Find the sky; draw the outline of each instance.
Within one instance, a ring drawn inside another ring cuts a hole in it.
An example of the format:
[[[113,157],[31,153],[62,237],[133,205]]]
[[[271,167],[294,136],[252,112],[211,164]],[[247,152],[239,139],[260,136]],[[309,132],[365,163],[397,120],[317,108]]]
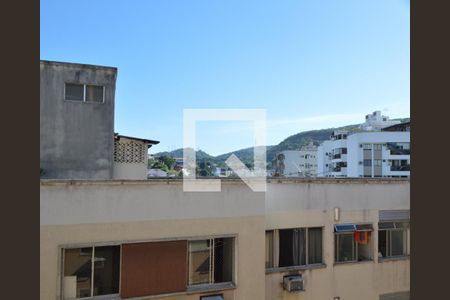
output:
[[[247,0],[138,0],[130,1],[94,0],[41,0],[40,43],[40,59],[110,66],[118,67],[115,102],[115,132],[125,135],[157,140],[161,143],[152,147],[150,153],[173,150],[183,146],[183,109],[202,108],[265,109],[267,118],[266,140],[268,145],[277,144],[287,137],[302,131],[362,123],[366,114],[379,110],[392,118],[410,117],[410,8],[408,0],[285,0],[281,1]],[[214,155],[252,146],[254,141],[251,121],[202,121],[197,124],[197,148]]]

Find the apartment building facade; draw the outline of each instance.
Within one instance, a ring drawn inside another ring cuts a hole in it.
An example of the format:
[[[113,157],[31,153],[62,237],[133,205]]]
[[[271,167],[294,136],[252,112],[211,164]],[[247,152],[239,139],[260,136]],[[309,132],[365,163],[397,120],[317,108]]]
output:
[[[317,176],[317,147],[312,143],[303,146],[298,150],[285,150],[278,153],[276,157],[277,160],[276,165],[279,168],[275,171],[279,176],[288,177],[313,177]]]
[[[222,179],[222,192],[210,193],[183,192],[181,179],[158,179],[142,181],[81,181],[41,180],[41,247],[40,251],[41,277],[41,299],[198,299],[253,300],[266,299],[339,300],[382,299],[396,295],[401,299],[409,299],[409,179],[268,179],[267,192],[252,192],[240,179]]]
[[[347,131],[333,132],[330,141],[324,141],[318,148],[318,177],[410,177],[410,131],[402,131],[361,132],[349,134]]]

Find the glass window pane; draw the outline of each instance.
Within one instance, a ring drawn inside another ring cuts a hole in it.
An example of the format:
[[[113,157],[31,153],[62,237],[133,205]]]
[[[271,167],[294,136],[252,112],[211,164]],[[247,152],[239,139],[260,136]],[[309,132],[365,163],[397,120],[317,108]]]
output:
[[[378,231],[378,255],[382,257],[387,257],[387,232],[389,231],[381,230],[383,231]]]
[[[214,240],[214,283],[227,282],[232,282],[233,278],[233,260],[234,254],[234,238],[218,238]]]
[[[280,230],[279,233],[280,248],[279,251],[280,252],[279,259],[279,266],[281,267],[301,265],[306,265],[306,232],[305,228],[297,228],[295,229],[288,229]]]
[[[272,231],[266,231],[265,242],[265,266],[266,268],[270,268],[273,267],[273,238],[274,232]]]
[[[356,260],[355,257],[355,249],[354,236],[353,232],[348,234],[340,234],[336,236],[337,240],[337,250],[338,255],[337,257],[337,261],[342,262],[348,261],[352,261]]]
[[[279,230],[279,266],[281,267],[292,266],[293,264],[293,230],[291,229],[282,229],[284,230]]]
[[[205,283],[209,283],[210,273],[210,240],[202,240],[198,241],[189,241],[189,285],[200,284]]]
[[[83,101],[84,87],[82,84],[72,84],[66,83],[65,86],[65,99],[68,100],[74,100]]]
[[[298,228],[293,230],[294,234],[294,262],[293,260],[294,265],[306,265],[306,229],[304,228]]]
[[[311,264],[322,263],[322,228],[309,228],[308,231],[308,264]]]
[[[92,247],[88,248],[65,249],[64,256],[64,267],[63,290],[65,299],[76,298],[91,297],[91,293],[92,255]]]
[[[94,295],[102,295],[115,294],[119,293],[119,284],[120,262],[120,246],[107,246],[103,247],[95,247],[94,256],[94,289],[93,291]]]
[[[103,86],[87,85],[86,86],[86,101],[101,102],[103,102]]]
[[[358,261],[372,260],[373,258],[373,250],[372,252],[373,246],[372,248],[371,233],[373,232],[367,231],[363,231],[361,232],[355,232],[355,239],[357,243],[357,248]]]
[[[392,256],[404,255],[405,253],[404,248],[405,250],[404,243],[405,231],[403,230],[392,230],[391,233],[391,241],[392,245],[391,246],[392,252]]]

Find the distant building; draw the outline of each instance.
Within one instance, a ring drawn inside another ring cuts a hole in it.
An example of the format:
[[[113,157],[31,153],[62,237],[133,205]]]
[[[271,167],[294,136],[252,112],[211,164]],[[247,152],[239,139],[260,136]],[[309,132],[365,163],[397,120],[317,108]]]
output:
[[[175,161],[175,165],[174,165],[173,169],[177,171],[181,171],[183,169],[184,165],[184,158],[182,157],[174,157]]]
[[[329,141],[324,141],[318,148],[318,177],[410,177],[410,132],[391,132],[387,131],[375,132],[362,132],[350,134],[344,131],[333,133]]]
[[[317,147],[310,143],[310,144],[302,146],[300,150],[286,150],[279,152],[276,158],[277,160],[278,171],[277,169],[276,172],[278,176],[291,177],[315,177],[317,174]]]
[[[213,174],[214,176],[221,177],[228,177],[232,175],[233,173],[233,171],[231,169],[227,168],[215,167]]]
[[[41,61],[40,66],[40,164],[43,171],[42,178],[69,179],[111,179],[113,174],[114,120],[114,103],[117,68],[81,64]]]
[[[82,64],[46,61],[40,61],[40,157],[41,179],[147,179],[147,151],[150,146],[160,142],[156,141],[123,136],[114,134],[114,109],[117,68]]]
[[[410,132],[410,122],[406,122],[398,124],[383,128],[382,131],[405,131]]]
[[[61,151],[59,144],[52,146],[51,142],[74,137],[84,145],[77,150],[87,151],[90,139],[103,133],[103,127],[95,134],[77,137],[72,131],[86,132],[85,124],[77,125],[78,112],[73,117],[64,111],[79,111],[70,106],[57,113],[48,113],[48,102],[45,107],[44,136],[47,162],[54,158],[62,166],[47,164],[46,169],[62,177],[91,176],[81,180],[41,179],[40,187],[40,299],[70,299],[239,300],[319,300],[326,299],[359,300],[363,299],[396,300],[410,299],[410,179],[377,178],[369,180],[362,178],[267,178],[267,192],[253,192],[240,178],[221,178],[221,191],[204,193],[185,192],[182,178],[152,178],[148,180],[98,180],[99,175],[105,175],[103,165],[98,163],[84,172],[77,164],[76,174],[62,157],[53,157]],[[349,174],[354,171],[351,166],[361,167],[365,175],[366,168],[355,162],[371,160],[370,167],[377,167],[375,160],[399,160],[409,156],[409,132],[382,132],[351,133],[335,132],[330,142],[334,160],[346,160]],[[135,173],[126,164],[142,165],[148,148],[154,141],[113,134],[112,127],[111,132],[111,147],[96,153],[100,157],[111,154],[111,177],[117,164],[128,173]],[[64,127],[62,132],[50,127],[52,123]],[[59,86],[62,81],[56,80],[43,84]],[[88,162],[96,163],[94,155],[86,157]],[[76,158],[82,155],[75,150],[71,155]],[[150,174],[161,174],[161,170],[150,170]],[[65,100],[55,97],[56,106]],[[73,105],[90,105],[83,100]],[[62,135],[52,140],[49,133]],[[53,118],[63,114],[63,120]],[[95,108],[90,113],[96,118]],[[378,172],[372,168],[369,173]]]
[[[361,128],[366,131],[379,131],[386,127],[402,123],[398,120],[390,120],[388,116],[381,115],[381,111],[375,111],[371,114],[366,115],[365,119],[365,123],[361,124]]]

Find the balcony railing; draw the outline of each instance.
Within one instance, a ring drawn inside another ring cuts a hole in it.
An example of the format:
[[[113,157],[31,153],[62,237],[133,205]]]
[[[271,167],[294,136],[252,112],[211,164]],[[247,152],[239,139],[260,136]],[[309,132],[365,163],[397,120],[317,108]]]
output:
[[[410,155],[410,149],[390,149],[390,154],[393,155]]]
[[[410,171],[410,166],[408,165],[406,166],[391,166],[390,169],[392,171]]]

